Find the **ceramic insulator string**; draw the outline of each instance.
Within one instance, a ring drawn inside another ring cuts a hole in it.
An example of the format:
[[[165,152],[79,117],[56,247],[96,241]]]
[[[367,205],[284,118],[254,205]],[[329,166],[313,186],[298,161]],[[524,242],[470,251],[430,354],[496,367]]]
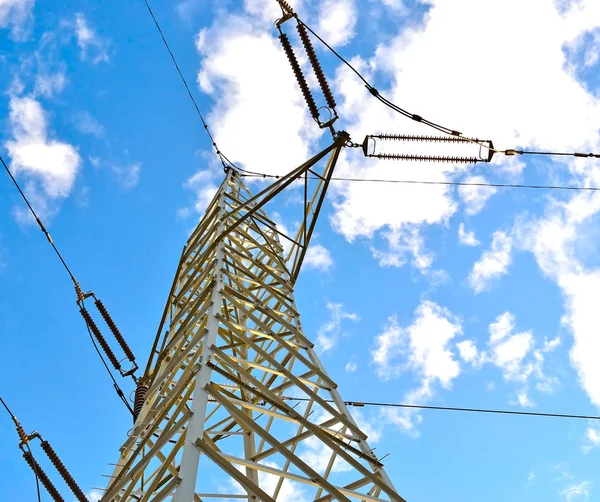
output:
[[[135,363],[135,357],[133,353],[112,318],[108,312],[106,308],[100,300],[96,299],[95,304],[98,310],[111,331],[126,356],[131,362]]]
[[[57,454],[48,441],[41,441],[41,447],[48,457],[54,466],[71,490],[79,502],[89,502],[87,498]]]
[[[33,456],[31,452],[27,451],[23,453],[23,457],[35,474],[51,497],[55,502],[65,502],[54,485],[38,463]]]
[[[293,50],[290,41],[285,33],[281,33],[279,37],[283,48],[289,61],[307,105],[312,117],[318,121],[319,113],[313,97]]]

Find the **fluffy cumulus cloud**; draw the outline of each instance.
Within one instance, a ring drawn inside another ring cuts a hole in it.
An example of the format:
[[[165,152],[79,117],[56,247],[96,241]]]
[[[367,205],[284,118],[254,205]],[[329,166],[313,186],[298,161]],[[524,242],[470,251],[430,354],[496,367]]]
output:
[[[600,342],[597,336],[597,327],[600,320],[596,303],[594,299],[600,285],[600,269],[586,263],[597,240],[596,234],[590,230],[598,219],[600,212],[600,197],[596,194],[584,194],[573,195],[570,199],[562,201],[551,200],[547,205],[545,214],[538,218],[517,221],[513,233],[518,239],[519,247],[533,254],[542,273],[558,285],[564,296],[565,313],[562,320],[573,336],[573,342],[570,352],[570,359],[577,372],[582,386],[595,405],[600,405],[600,368],[594,356],[600,349]],[[600,177],[600,169],[592,166],[582,171],[582,176],[589,178]]]
[[[201,58],[201,67],[198,77],[198,83],[204,92],[215,98],[216,104],[211,117],[212,130],[220,147],[232,161],[236,162],[251,170],[272,174],[284,174],[304,162],[309,156],[309,143],[319,131],[309,116],[289,64],[277,38],[273,36],[272,23],[265,23],[262,19],[249,16],[228,14],[226,19],[219,18],[211,28],[204,29],[197,35],[197,48]],[[247,1],[245,7],[252,12],[258,8],[256,2]]]
[[[356,313],[346,312],[343,304],[328,302],[327,304],[327,308],[329,315],[329,320],[318,329],[317,336],[317,346],[319,351],[324,352],[333,349],[337,344],[341,336],[343,336],[342,327],[343,321],[348,320],[356,322],[361,319]]]
[[[349,373],[354,373],[358,369],[358,365],[355,359],[353,359],[349,361],[348,362],[345,366],[345,371]]]
[[[0,29],[10,28],[12,38],[16,40],[21,40],[27,35],[27,26],[31,19],[35,0],[0,0]]]
[[[419,381],[419,386],[406,394],[404,398],[405,402],[424,403],[433,396],[436,383],[448,389],[461,370],[459,362],[456,358],[451,345],[454,339],[462,333],[462,322],[446,309],[430,301],[423,301],[415,311],[413,323],[406,327],[401,326],[396,317],[391,317],[384,329],[375,339],[375,345],[371,353],[371,360],[380,379],[386,381],[395,378],[408,371],[412,371]],[[389,421],[410,432],[414,432],[415,426],[414,413],[404,410],[388,410],[383,413]]]
[[[331,254],[327,248],[319,244],[311,244],[305,256],[303,264],[305,268],[310,268],[322,271],[328,271],[333,265],[333,260]]]
[[[215,180],[215,173],[209,170],[203,170],[198,172],[188,179],[185,184],[185,187],[193,192],[195,199],[193,205],[195,211],[202,214],[208,206],[218,190],[218,186]]]
[[[331,46],[342,46],[348,43],[354,37],[355,33],[354,29],[358,18],[358,10],[356,4],[356,0],[325,0],[320,2],[319,21],[318,27],[320,36],[326,39]]]
[[[586,453],[595,448],[600,447],[600,429],[596,426],[598,425],[594,425],[587,428],[585,435],[585,443],[583,449]]]
[[[10,100],[10,122],[12,130],[13,139],[6,141],[5,145],[11,158],[11,167],[16,176],[21,176],[28,180],[27,185],[28,189],[50,199],[57,199],[67,197],[71,191],[81,164],[81,159],[76,149],[68,143],[52,139],[48,129],[48,120],[47,115],[39,101],[27,96],[23,97],[12,96]]]
[[[80,55],[81,59],[90,61],[94,64],[109,61],[109,54],[110,40],[99,35],[96,31],[89,23],[82,12],[75,15],[74,27],[77,43],[80,49]]]
[[[252,16],[259,18],[263,22],[271,26],[275,20],[282,17],[282,10],[275,0],[244,0],[244,8],[246,12]],[[297,12],[302,9],[304,2],[303,0],[286,0],[289,5]]]
[[[473,231],[467,231],[464,223],[460,223],[458,230],[458,237],[459,243],[468,246],[477,246],[481,244],[477,239]]]
[[[506,274],[512,259],[512,237],[505,232],[498,231],[493,234],[491,249],[485,251],[479,260],[474,265],[468,279],[469,284],[476,293],[481,293],[490,287],[491,281],[500,277]]]
[[[88,500],[90,500],[90,502],[98,502],[100,501],[102,497],[102,493],[100,491],[96,490],[92,490],[87,496]]]
[[[464,340],[456,344],[460,357],[465,361],[474,363],[478,358],[478,350],[473,340]]]
[[[489,338],[486,350],[478,349],[473,340],[465,340],[457,343],[457,349],[462,360],[480,369],[485,364],[491,364],[500,370],[505,381],[514,383],[516,387],[513,402],[523,407],[527,407],[535,405],[529,395],[532,389],[542,392],[549,393],[553,391],[559,383],[558,378],[545,374],[544,367],[547,356],[561,344],[558,337],[551,339],[545,338],[541,344],[537,344],[532,331],[515,332],[516,324],[516,318],[509,312],[505,312],[497,317],[489,326]]]

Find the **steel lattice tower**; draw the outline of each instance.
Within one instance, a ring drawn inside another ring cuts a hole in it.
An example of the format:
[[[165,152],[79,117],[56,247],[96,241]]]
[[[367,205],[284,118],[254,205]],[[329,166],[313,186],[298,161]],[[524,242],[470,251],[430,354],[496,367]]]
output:
[[[305,499],[323,501],[333,500],[402,501],[339,394],[335,383],[327,374],[302,326],[292,291],[339,153],[348,140],[342,132],[332,145],[295,170],[253,197],[238,172],[230,168],[203,218],[185,246],[149,361],[138,392],[137,420],[121,450],[121,456],[101,501],[158,501],[193,502],[211,499],[285,500],[282,489],[295,485]],[[304,183],[303,222],[287,254],[281,243],[281,234],[262,206],[292,183]],[[317,166],[326,156],[330,157],[319,174]],[[306,398],[307,402],[295,403],[285,397]],[[315,464],[315,453],[322,460]]]

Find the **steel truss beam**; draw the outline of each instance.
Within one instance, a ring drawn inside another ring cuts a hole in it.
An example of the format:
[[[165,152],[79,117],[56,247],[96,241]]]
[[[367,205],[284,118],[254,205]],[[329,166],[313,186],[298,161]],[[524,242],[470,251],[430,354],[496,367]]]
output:
[[[342,399],[335,384],[319,360],[310,339],[303,331],[293,292],[338,156],[347,139],[340,135],[333,144],[302,165],[253,197],[238,172],[230,169],[216,195],[184,249],[143,380],[149,386],[145,402],[130,435],[121,448],[121,456],[101,501],[138,502],[196,502],[212,498],[272,501],[293,498],[320,500],[402,501]],[[302,182],[304,201],[301,226],[294,237],[283,235],[265,213],[264,206],[287,187]],[[292,407],[285,396],[308,398],[307,402]],[[283,236],[292,244],[286,254],[279,238]],[[309,189],[309,173],[319,181]],[[330,155],[320,171],[317,164]]]

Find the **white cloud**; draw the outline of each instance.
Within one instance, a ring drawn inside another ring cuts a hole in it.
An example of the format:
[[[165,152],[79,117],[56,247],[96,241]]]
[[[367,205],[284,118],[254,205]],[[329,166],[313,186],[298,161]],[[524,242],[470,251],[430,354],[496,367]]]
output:
[[[515,320],[513,315],[509,312],[506,312],[501,315],[497,317],[496,321],[489,325],[490,343],[494,344],[502,340],[514,330],[515,326]]]
[[[95,118],[91,116],[89,112],[85,111],[76,115],[75,120],[75,124],[78,130],[82,133],[91,135],[97,138],[101,138],[104,136],[105,132],[104,128]]]
[[[347,44],[356,35],[354,30],[358,17],[358,10],[354,0],[322,0],[320,4],[318,32],[320,36],[326,40],[332,46],[342,46]]]
[[[27,34],[27,25],[33,18],[32,14],[35,2],[35,0],[0,0],[0,29],[10,28],[12,38],[16,40],[23,40]]]
[[[465,210],[467,214],[472,215],[479,213],[483,208],[488,199],[494,195],[498,190],[495,188],[484,186],[459,186],[458,192],[465,206]],[[482,176],[470,176],[462,181],[466,183],[481,184],[487,183],[487,180]]]
[[[124,163],[107,161],[105,162],[96,157],[90,156],[89,159],[91,164],[96,168],[102,168],[108,170],[124,190],[130,190],[134,188],[138,185],[142,168],[142,164],[139,162]]]
[[[376,337],[375,346],[371,353],[372,362],[380,379],[386,381],[395,378],[408,371],[413,371],[420,381],[420,385],[405,395],[402,401],[411,404],[423,404],[434,395],[434,387],[436,383],[447,389],[451,386],[452,381],[460,374],[460,365],[450,348],[451,341],[462,332],[461,321],[444,308],[430,301],[423,301],[416,309],[413,323],[406,327],[400,326],[396,317],[389,318],[383,332]],[[422,420],[415,410],[403,409],[387,409],[382,411],[383,418],[411,435],[417,435],[416,425]]]
[[[282,17],[282,10],[275,0],[244,0],[244,8],[246,12],[252,16],[258,17],[260,20],[272,26],[274,21]],[[303,0],[285,0],[296,12],[303,7]]]
[[[517,404],[523,407],[535,406],[529,394],[533,387],[539,392],[552,393],[560,382],[557,377],[547,375],[544,370],[547,355],[555,350],[560,344],[560,337],[552,339],[544,338],[543,344],[537,344],[531,331],[515,332],[516,324],[514,316],[509,312],[505,312],[497,317],[488,327],[489,335],[488,350],[479,350],[473,340],[465,340],[456,344],[461,359],[479,369],[486,364],[491,364],[501,370],[503,378],[506,382],[513,382],[516,386],[516,392],[510,404]],[[493,385],[488,390],[494,389]]]
[[[588,500],[589,495],[591,487],[591,483],[588,481],[584,481],[579,483],[573,483],[559,493],[564,497],[567,502],[583,502]]]
[[[201,0],[182,0],[175,5],[175,10],[178,16],[184,21],[188,21],[197,13],[201,6]]]
[[[215,173],[210,170],[199,171],[187,180],[184,187],[194,192],[195,197],[194,206],[194,210],[198,213],[203,214],[219,188],[215,182]]]
[[[139,182],[141,170],[141,163],[137,162],[123,165],[115,164],[111,165],[111,169],[116,176],[118,181],[122,187],[126,190],[130,190],[137,186]]]
[[[305,268],[310,268],[322,271],[328,271],[333,265],[333,261],[330,251],[320,244],[311,244],[308,249],[303,264]]]
[[[507,273],[507,269],[511,262],[512,242],[512,238],[503,231],[496,231],[493,235],[491,249],[484,252],[479,261],[475,263],[468,279],[469,284],[474,290],[476,294],[480,293],[489,288],[491,280],[496,279]]]
[[[424,301],[416,308],[414,323],[405,328],[401,327],[395,317],[390,318],[383,332],[376,337],[375,346],[371,353],[372,359],[379,377],[383,380],[388,380],[396,377],[408,370],[413,370],[427,380],[440,382],[442,386],[448,388],[453,380],[460,372],[459,363],[454,359],[454,355],[449,348],[449,344],[453,338],[462,332],[461,321],[454,316],[446,309],[430,301]]]
[[[8,140],[5,144],[11,158],[11,166],[16,176],[22,175],[30,181],[30,190],[35,189],[37,194],[42,196],[36,188],[38,182],[46,198],[55,199],[67,197],[70,193],[81,164],[81,159],[76,149],[70,144],[51,139],[48,132],[48,119],[40,103],[31,97],[22,97],[12,96],[10,100],[10,121],[14,139]]]
[[[513,380],[524,381],[528,378],[529,367],[523,367],[523,360],[533,348],[533,335],[529,332],[523,332],[511,336],[506,340],[498,343],[493,347],[494,363],[502,369],[506,380]]]
[[[282,484],[277,498],[283,500],[292,500],[296,502],[308,502],[304,491],[299,483],[293,482],[289,479],[285,479]],[[260,488],[266,493],[273,496],[279,482],[280,478],[275,475],[259,471],[258,474],[258,480]],[[228,486],[220,487],[220,492],[224,494],[233,494],[242,495],[247,493],[243,487],[236,481],[229,477]],[[283,467],[275,462],[260,462],[265,466],[281,470]],[[240,465],[234,466],[240,471],[245,472]]]
[[[401,267],[407,262],[407,255],[412,256],[411,263],[422,272],[427,271],[431,266],[433,262],[433,254],[425,247],[423,238],[419,233],[417,228],[413,226],[402,229],[393,229],[383,232],[382,236],[387,242],[387,248],[382,249],[372,246],[371,250],[374,258],[378,260],[379,264],[383,267]]]
[[[475,247],[480,245],[480,243],[475,236],[474,231],[466,231],[464,223],[460,223],[458,230],[458,238],[460,243],[464,245],[469,246]]]
[[[573,344],[570,351],[571,362],[578,374],[580,382],[594,405],[600,405],[600,368],[594,356],[600,349],[600,341],[597,335],[597,327],[600,320],[597,306],[594,300],[600,285],[600,269],[586,266],[585,261],[595,247],[597,238],[594,233],[589,231],[594,218],[600,211],[600,197],[596,194],[576,194],[566,201],[561,202],[552,200],[548,203],[543,217],[517,222],[513,231],[522,248],[533,253],[541,271],[558,285],[564,296],[565,302],[565,311],[563,322],[573,334]],[[588,165],[579,175],[589,179],[600,176],[600,169]],[[578,170],[577,163],[570,170]]]
[[[279,42],[271,33],[272,23],[264,25],[255,20],[229,14],[225,19],[218,18],[213,27],[201,30],[197,37],[197,49],[202,59],[198,79],[201,89],[215,99],[216,103],[209,120],[215,137],[219,146],[233,162],[239,163],[250,170],[272,174],[284,174],[304,162],[309,156],[309,144],[320,132],[308,114],[291,69]],[[285,117],[285,128],[279,120],[273,117]]]
[[[466,362],[470,362],[474,363],[477,359],[478,355],[478,350],[473,340],[465,340],[455,344],[459,352],[460,357]]]
[[[596,426],[591,426],[587,428],[585,435],[585,443],[583,447],[584,452],[587,453],[591,450],[600,446],[600,429]]]
[[[90,60],[93,64],[97,64],[101,62],[109,62],[109,56],[108,50],[110,45],[110,40],[99,36],[95,30],[88,23],[83,13],[76,13],[74,27],[78,45],[80,49],[80,56],[82,60]]]
[[[102,497],[102,493],[100,491],[96,490],[92,490],[87,496],[88,500],[91,502],[98,502],[100,501]]]
[[[536,348],[536,343],[532,331],[515,332],[516,324],[514,316],[509,312],[505,312],[489,325],[489,340],[490,352],[481,354],[481,361],[493,364],[501,370],[505,381],[514,382],[519,386],[515,402],[523,407],[535,406],[529,395],[532,379],[535,383],[535,387],[539,392],[552,393],[559,381],[556,377],[545,375],[544,366],[547,354],[555,350],[561,342],[558,337],[551,340],[545,339],[542,348]]]
[[[357,362],[353,359],[352,358],[345,366],[345,371],[349,373],[355,373],[358,367]]]
[[[315,436],[311,436],[301,442],[302,448],[300,455],[301,459],[321,474],[325,472],[331,459],[333,451]],[[363,433],[367,435],[370,445],[376,444],[381,439],[381,424],[377,417],[372,418],[367,416],[356,409],[352,411],[352,416],[358,427]],[[338,455],[333,464],[331,471],[333,473],[342,473],[352,471],[353,467]],[[321,424],[332,418],[330,414],[321,409],[318,416],[313,419],[314,423]]]
[[[595,0],[583,0],[576,3],[577,7],[561,14],[551,0],[534,0],[525,3],[519,0],[491,1],[482,11],[474,0],[458,0],[447,2],[432,0],[422,23],[409,29],[403,27],[400,33],[379,45],[373,57],[365,61],[355,57],[351,61],[369,79],[391,82],[388,89],[383,86],[378,89],[396,103],[435,121],[484,138],[492,138],[497,146],[548,147],[591,150],[598,141],[597,124],[600,120],[600,100],[585,89],[565,65],[564,44],[600,23]],[[411,224],[420,232],[428,225],[445,224],[456,212],[457,205],[452,191],[440,186],[398,186],[391,184],[382,187],[355,183],[337,188],[336,213],[332,221],[334,228],[350,240],[360,237],[373,240],[383,228],[402,229]],[[398,115],[394,115],[370,97],[363,84],[346,68],[338,70],[335,89],[340,99],[339,111],[357,141],[367,134],[395,132],[427,134],[432,132]],[[357,177],[449,181],[471,169],[447,164],[428,164],[402,163],[402,169],[391,169],[389,163],[365,160],[351,153],[340,165],[338,172]],[[466,81],[460,75],[469,75],[476,60],[516,61],[510,72],[492,70],[475,81]],[[494,175],[514,179],[524,167],[523,162],[497,155],[494,161]],[[549,121],[545,109],[557,94],[563,98]],[[451,54],[439,49],[449,43],[457,47],[468,45],[472,49]],[[532,41],[530,31],[531,24],[540,25],[540,34]],[[431,153],[445,153],[446,145],[432,145]],[[506,26],[510,26],[510,41],[506,39]],[[456,76],[440,80],[439,74]],[[519,11],[518,21],[510,15]],[[481,113],[482,103],[490,106]],[[471,47],[473,38],[477,40],[477,47]],[[559,125],[574,123],[573,128]],[[495,95],[491,104],[488,95]],[[492,27],[488,19],[495,19]]]
[[[45,72],[41,71],[36,75],[34,93],[37,95],[41,95],[45,97],[52,97],[56,94],[61,92],[65,87],[67,83],[66,72],[66,65],[61,64],[59,70],[55,72]]]
[[[405,6],[402,0],[380,0],[384,5],[396,11],[404,11],[405,7]]]
[[[356,321],[360,320],[359,316],[355,313],[346,312],[344,309],[344,305],[340,303],[335,303],[327,302],[327,308],[329,315],[329,320],[318,329],[317,336],[317,346],[320,352],[324,352],[333,349],[337,344],[342,333],[342,322],[345,320]]]
[[[529,407],[533,407],[536,405],[531,400],[526,391],[522,391],[518,393],[517,397],[517,401],[520,406],[525,408]]]

